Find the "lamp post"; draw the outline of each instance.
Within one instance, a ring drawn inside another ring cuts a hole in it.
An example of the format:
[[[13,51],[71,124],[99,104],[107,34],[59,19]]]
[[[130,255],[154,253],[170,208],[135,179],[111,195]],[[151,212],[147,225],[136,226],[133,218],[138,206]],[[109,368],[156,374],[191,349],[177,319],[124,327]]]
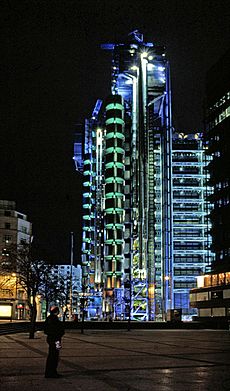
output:
[[[164,318],[163,320],[167,321],[167,317],[168,303],[168,293],[170,282],[170,276],[166,275],[165,277],[164,275],[165,292],[165,298],[163,312],[164,310]],[[167,285],[167,290],[166,288]]]
[[[70,297],[69,314],[69,320],[72,320],[73,301],[73,269],[73,232],[71,232],[71,260],[70,277]]]
[[[15,309],[14,308],[15,319],[19,318],[18,317],[18,311],[17,307],[18,303],[18,296],[17,281],[17,273],[12,273],[12,277],[16,278],[15,279],[15,291],[14,295]]]

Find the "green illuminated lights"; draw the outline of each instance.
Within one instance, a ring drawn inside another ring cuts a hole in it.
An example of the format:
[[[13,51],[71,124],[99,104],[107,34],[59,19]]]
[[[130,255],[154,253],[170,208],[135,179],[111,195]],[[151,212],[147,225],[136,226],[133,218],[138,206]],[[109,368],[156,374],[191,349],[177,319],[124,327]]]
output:
[[[83,186],[88,187],[91,185],[91,182],[87,181],[88,182],[83,182]]]
[[[105,212],[108,214],[117,214],[115,213],[119,214],[122,214],[124,210],[125,209],[119,208],[107,208],[106,210],[105,208]]]
[[[91,208],[91,204],[84,204],[83,207],[85,209],[90,209]]]
[[[111,110],[117,109],[118,110],[123,110],[123,105],[122,105],[118,103],[110,103],[112,104],[108,104],[106,107],[106,111]]]
[[[117,152],[123,154],[125,153],[123,152],[125,152],[123,148],[117,147],[109,147],[111,148],[106,148],[106,154],[108,153],[112,153]]]
[[[92,193],[90,192],[85,192],[87,193],[83,193],[83,197],[87,198],[90,197],[91,198],[92,197]]]
[[[124,125],[124,120],[120,118],[110,118],[106,120],[106,125],[113,124],[113,123],[116,124],[116,123],[119,124]]]
[[[106,183],[115,183],[124,184],[124,179],[123,179],[119,177],[113,178],[115,177],[110,177],[106,179],[105,182]]]
[[[111,192],[106,194],[106,199],[114,198],[118,197],[119,198],[123,198],[124,196],[124,194],[119,192]]]
[[[105,239],[105,244],[123,244],[123,240],[121,239],[107,239],[106,241]]]
[[[106,169],[110,168],[115,167],[122,169],[124,166],[124,164],[119,162],[110,162],[108,163],[107,163],[105,167],[106,167]]]
[[[83,218],[83,220],[90,220],[91,219],[89,215],[84,215]]]
[[[125,139],[125,137],[122,133],[115,131],[117,132],[108,132],[105,137],[105,139],[108,139],[106,140],[113,138]]]

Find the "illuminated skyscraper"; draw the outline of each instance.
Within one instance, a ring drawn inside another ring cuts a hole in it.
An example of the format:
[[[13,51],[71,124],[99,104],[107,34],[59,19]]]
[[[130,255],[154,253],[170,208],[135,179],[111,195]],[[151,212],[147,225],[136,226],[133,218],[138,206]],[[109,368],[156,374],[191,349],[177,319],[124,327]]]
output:
[[[138,31],[134,31],[125,43],[106,44],[101,47],[112,52],[112,63],[111,94],[104,103],[98,99],[91,118],[85,122],[85,131],[83,181],[84,191],[83,210],[83,256],[82,260],[84,288],[90,298],[88,308],[89,316],[111,316],[115,318],[130,318],[138,320],[165,320],[167,310],[174,308],[179,296],[175,296],[175,284],[173,250],[175,245],[173,237],[173,211],[172,133],[170,71],[164,47],[144,42],[143,37]]]

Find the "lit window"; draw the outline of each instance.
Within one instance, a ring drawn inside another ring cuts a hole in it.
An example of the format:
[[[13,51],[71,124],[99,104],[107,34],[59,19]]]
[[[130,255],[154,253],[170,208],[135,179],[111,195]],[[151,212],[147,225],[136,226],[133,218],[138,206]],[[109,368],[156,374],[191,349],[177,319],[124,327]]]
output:
[[[12,240],[12,236],[10,235],[6,235],[4,236],[4,240],[7,244],[8,243]]]

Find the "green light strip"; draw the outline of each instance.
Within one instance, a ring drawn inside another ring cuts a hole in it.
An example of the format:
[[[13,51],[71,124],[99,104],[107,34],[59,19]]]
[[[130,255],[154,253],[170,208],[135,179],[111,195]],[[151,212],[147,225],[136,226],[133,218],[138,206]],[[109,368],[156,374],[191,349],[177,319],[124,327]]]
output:
[[[119,208],[106,208],[105,211],[107,214],[117,214],[115,213],[119,214],[122,214],[124,210],[125,209]]]
[[[114,178],[115,177],[110,177],[106,179],[105,178],[105,183],[117,183],[122,184],[124,183],[124,179],[118,177]]]
[[[117,147],[115,147],[115,151],[122,154],[125,152],[123,148]]]
[[[121,224],[106,224],[106,226],[105,226],[107,230],[113,230],[115,231],[120,230],[122,229],[123,231],[123,225]]]
[[[114,275],[118,276],[121,276],[123,273],[119,271],[113,271],[115,272],[109,271],[105,272],[105,274],[109,276],[116,274]]]
[[[123,153],[125,152],[123,148],[117,147],[109,147],[111,148],[106,148],[106,154],[111,153],[117,152],[121,154],[125,154]]]
[[[106,241],[105,239],[105,244],[113,244],[114,242],[114,240],[112,239],[107,239]]]
[[[122,229],[123,231],[123,224],[116,223],[115,226],[117,229]]]
[[[108,125],[114,123],[115,125],[115,123],[119,124],[124,125],[124,120],[120,118],[116,118],[118,117],[114,118],[111,118],[107,119],[105,123],[107,124],[105,125]]]
[[[87,238],[83,238],[83,242],[90,243],[91,239]]]
[[[110,132],[106,134],[105,139],[107,140],[113,138],[115,139],[116,138],[120,139],[124,139],[125,137],[122,133],[118,132]]]
[[[111,109],[123,110],[123,105],[122,105],[118,103],[110,103],[112,104],[108,104],[106,107],[106,110],[113,110]]]
[[[122,169],[124,166],[124,164],[120,162],[110,162],[106,164],[105,167],[106,169],[114,167],[117,167]]]
[[[115,239],[115,243],[118,244],[123,244],[123,240],[121,239]]]
[[[124,194],[119,192],[111,192],[106,194],[106,199],[117,198],[123,198],[124,196]]]
[[[83,192],[83,197],[88,198],[88,197],[92,197],[92,193],[88,192],[84,193]]]
[[[114,180],[118,183],[123,183],[124,179],[120,177],[115,176],[117,177],[111,176],[105,180],[110,179],[116,179]],[[119,182],[119,180],[121,181],[123,182]]]

